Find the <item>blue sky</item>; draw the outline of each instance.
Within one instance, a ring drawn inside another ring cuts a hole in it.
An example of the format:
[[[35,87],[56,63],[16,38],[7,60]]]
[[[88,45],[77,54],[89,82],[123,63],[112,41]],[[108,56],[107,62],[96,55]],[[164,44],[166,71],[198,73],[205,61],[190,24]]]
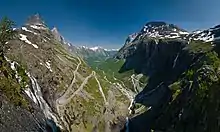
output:
[[[163,21],[175,24],[183,28],[191,31],[191,30],[208,28],[220,23],[220,0],[52,0],[1,0],[0,7],[1,16],[7,16],[14,20],[19,26],[23,24],[29,15],[39,13],[50,27],[56,26],[64,37],[76,45],[94,46],[99,45],[108,48],[118,48],[122,46],[127,36],[132,33],[140,30],[143,26],[143,25],[149,21]]]

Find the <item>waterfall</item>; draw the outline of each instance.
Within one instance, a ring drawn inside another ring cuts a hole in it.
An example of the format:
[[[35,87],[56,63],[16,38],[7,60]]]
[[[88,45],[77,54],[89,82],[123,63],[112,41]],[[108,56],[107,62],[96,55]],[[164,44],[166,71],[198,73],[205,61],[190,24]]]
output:
[[[43,112],[46,118],[52,120],[58,125],[59,125],[60,129],[61,128],[63,127],[58,123],[58,121],[56,117],[53,113],[51,109],[43,97],[43,95],[41,91],[41,89],[37,81],[34,77],[29,74],[31,73],[27,73],[27,74],[31,81],[31,86],[32,86],[31,88],[29,87],[25,89],[25,93],[37,104],[39,105]]]
[[[27,85],[24,87],[26,87],[25,92],[34,102],[35,103],[40,106],[40,107],[44,114],[47,119],[52,120],[61,128],[63,127],[59,124],[57,119],[55,115],[53,114],[51,109],[45,100],[44,101],[43,95],[41,91],[41,89],[36,79],[27,72],[25,70],[25,72],[28,76],[31,81],[31,87]],[[6,61],[10,63],[10,66],[13,71],[15,71],[15,77],[19,83],[20,83],[22,79],[21,76],[19,76],[15,65],[20,66],[17,62],[13,61],[12,61],[5,56],[3,57],[7,60]],[[53,129],[55,129],[54,127]]]
[[[129,132],[129,119],[130,118],[126,117],[126,123],[125,132]]]

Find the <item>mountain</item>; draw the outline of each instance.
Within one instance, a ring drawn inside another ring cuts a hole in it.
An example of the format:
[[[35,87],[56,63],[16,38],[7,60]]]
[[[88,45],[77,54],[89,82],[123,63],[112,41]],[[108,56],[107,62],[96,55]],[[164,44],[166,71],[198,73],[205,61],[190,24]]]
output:
[[[93,67],[99,64],[99,63],[104,61],[110,58],[114,58],[113,57],[117,52],[117,50],[107,50],[101,47],[97,47],[99,46],[90,48],[83,46],[81,47],[79,47],[77,51],[77,54],[81,55],[84,59],[89,65],[89,66]]]
[[[13,31],[17,34],[9,41],[5,42],[5,50],[0,50],[0,127],[1,131],[6,132],[40,131],[55,132],[61,131],[66,132],[97,132],[125,132],[194,132],[216,132],[220,131],[220,127],[218,124],[220,115],[219,110],[220,100],[219,96],[220,74],[220,60],[219,55],[220,51],[219,42],[220,25],[204,30],[200,30],[189,32],[173,24],[157,21],[146,23],[141,30],[128,36],[123,47],[119,50],[109,50],[98,46],[90,48],[84,46],[80,47],[70,43],[62,35],[56,27],[50,29],[42,19],[40,15],[38,14],[29,17],[26,23],[20,28],[7,29],[6,33]],[[0,32],[1,36],[5,32]]]
[[[31,16],[28,18],[26,23],[24,24],[27,25],[32,25],[34,28],[34,26],[38,26],[41,27],[39,26],[46,27],[45,22],[44,22],[39,14],[34,14],[36,15]]]
[[[76,46],[72,44],[71,43],[66,41],[65,39],[61,34],[55,26],[51,31],[54,36],[54,38],[62,44],[63,44],[65,48],[69,51],[70,51],[71,54],[82,57],[90,65],[94,65],[91,63],[104,60],[109,58],[113,58],[113,56],[117,53],[118,49],[105,49],[101,47],[97,46],[89,48],[90,47],[82,46]]]
[[[190,38],[194,40],[199,40],[207,42],[215,41],[219,41],[220,37],[220,25],[218,25],[214,27],[203,31],[197,30],[199,31],[195,31],[190,34],[189,37]]]
[[[61,35],[56,27],[54,27],[51,31],[57,41],[62,42],[60,43],[65,43],[64,37],[62,36]]]
[[[113,58],[118,51],[118,49],[106,49],[99,46],[91,47],[90,48],[85,46],[76,46],[64,40],[66,39],[59,33],[57,28],[53,28],[51,31],[55,37],[55,39],[64,45],[65,49],[69,51],[69,52],[75,56],[79,56],[85,60],[87,64],[91,67],[95,67],[100,63],[108,59]]]
[[[115,57],[120,58],[125,58],[125,56],[119,56],[129,54],[128,51],[129,53],[131,49],[136,48],[136,43],[137,43],[141,40],[143,41],[151,39],[151,40],[155,40],[156,44],[157,43],[162,40],[182,40],[191,42],[192,41],[197,41],[208,42],[219,41],[220,35],[220,26],[218,25],[212,28],[207,29],[202,31],[203,30],[197,30],[190,33],[185,30],[180,28],[177,26],[173,24],[168,24],[164,22],[148,22],[140,31],[140,32],[129,35],[125,42],[124,46],[121,48]],[[120,53],[122,52],[127,52],[127,53]]]
[[[0,95],[1,101],[0,118],[0,128],[2,132],[11,131],[21,132],[26,131],[50,131],[57,132],[58,130],[63,131],[81,131],[85,132],[96,131],[119,131],[125,122],[130,101],[126,88],[117,85],[107,80],[105,76],[92,69],[85,61],[86,56],[84,54],[78,53],[78,51],[82,52],[85,49],[74,46],[68,44],[61,35],[56,28],[51,31],[43,21],[39,15],[34,15],[29,18],[26,24],[20,28],[16,28],[16,38],[7,42],[7,49],[4,56],[0,58]],[[109,51],[103,50],[94,51],[90,49],[88,50],[91,54],[100,53],[109,53]],[[71,52],[69,48],[76,49],[76,52]]]
[[[129,52],[129,50],[133,50],[132,49],[135,44],[135,42],[139,42],[139,40],[144,40],[149,39],[147,38],[153,39],[157,41],[161,39],[186,39],[186,37],[190,34],[185,30],[180,28],[173,24],[168,24],[164,22],[159,22],[155,21],[157,22],[149,22],[145,25],[144,26],[140,31],[140,32],[129,35],[125,42],[125,45],[120,49],[119,53],[123,51],[124,52]],[[120,58],[124,58],[123,56],[119,57],[119,55],[115,55]],[[124,55],[127,53],[123,53],[120,55]],[[128,50],[122,50],[125,49],[128,48]]]
[[[176,25],[172,24],[168,24],[164,22],[154,21],[156,22],[150,22],[145,25],[141,30],[139,33],[135,33],[129,36],[127,40],[126,39],[126,43],[129,42],[135,41],[135,40],[146,37],[147,36],[154,38],[182,38],[189,34],[187,31],[177,27]]]
[[[89,48],[85,46],[80,47],[78,48],[79,52],[78,50],[79,54],[80,54],[85,58],[87,59],[88,58],[96,56],[96,57],[100,57],[101,59],[106,58],[111,58],[116,54],[118,50],[116,49],[105,49],[101,47],[98,46]]]
[[[219,91],[218,87],[220,83],[219,69],[220,65],[219,51],[219,26],[201,31],[196,31],[189,33],[171,24],[167,24],[164,22],[150,22],[145,25],[143,29],[139,32],[129,36],[124,45],[114,57],[126,60],[119,72],[124,73],[133,69],[136,74],[142,74],[148,78],[146,84],[147,84],[142,91],[137,94],[130,108],[133,114],[125,125],[124,131],[137,132],[150,132],[154,131],[159,132],[207,132],[211,131],[216,132],[220,130],[220,126],[217,124],[219,115],[219,101],[220,99],[218,95]]]

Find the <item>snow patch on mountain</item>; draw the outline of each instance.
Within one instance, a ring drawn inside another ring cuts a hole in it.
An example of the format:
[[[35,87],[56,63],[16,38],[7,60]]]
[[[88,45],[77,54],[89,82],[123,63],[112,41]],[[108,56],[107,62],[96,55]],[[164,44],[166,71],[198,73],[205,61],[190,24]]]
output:
[[[125,43],[126,44],[128,44],[134,41],[139,40],[146,37],[161,39],[175,39],[194,40],[198,41],[197,40],[205,42],[212,42],[220,39],[220,25],[215,26],[215,27],[204,30],[197,30],[190,33],[185,30],[180,28],[173,24],[168,24],[164,22],[148,22],[141,30],[140,32],[129,35]]]
[[[102,51],[100,50],[109,51],[117,51],[120,49],[113,49],[115,48],[111,49],[104,48],[100,46],[90,47],[85,46],[81,46],[77,48],[81,49],[79,48],[81,48],[89,50],[95,51],[95,52],[99,50]]]
[[[22,27],[21,29],[27,32],[28,32],[32,33],[36,35],[38,34],[32,31],[27,29],[26,27]]]
[[[71,43],[67,43],[69,42],[65,43],[69,46],[71,46]]]
[[[168,39],[182,38],[186,38],[186,37],[189,33],[187,31],[180,28],[175,25],[171,24],[168,24],[164,22],[149,22],[143,27],[139,33],[136,33],[129,35],[126,41],[127,44],[139,39],[146,37],[155,38],[163,39],[170,38]]]
[[[94,51],[96,51],[100,49],[104,49],[98,46],[96,46],[94,47],[88,48]]]
[[[190,32],[183,31],[179,31],[179,34],[184,35],[188,35],[189,33]]]
[[[119,51],[119,49],[103,49],[106,51]]]
[[[207,42],[210,42],[214,40],[214,35],[212,35],[208,36],[210,35],[202,36],[203,35],[196,37],[198,38],[193,38],[193,40],[199,40]]]
[[[46,30],[46,28],[42,26],[36,25],[30,25],[31,28],[38,30]]]
[[[189,35],[190,37],[190,39],[195,40],[200,40],[206,42],[211,42],[217,40],[218,40],[218,39],[220,36],[220,30],[219,32],[220,27],[218,26],[214,26],[216,27],[210,28],[206,30],[201,31],[201,30],[194,31]]]
[[[20,34],[19,33],[20,37],[19,40],[20,38],[20,40],[25,42],[26,43],[31,45],[35,48],[37,49],[39,47],[37,45],[32,43],[28,40],[26,35]]]
[[[126,41],[126,43],[129,43],[133,41],[138,35],[138,33],[134,33],[130,35],[129,35]]]
[[[51,73],[52,71],[50,61],[47,61],[45,65],[49,70]]]
[[[85,46],[82,46],[80,47],[79,48],[89,49],[89,47]]]
[[[168,24],[164,22],[149,22],[151,23],[147,23],[144,27],[141,32],[141,36],[148,36],[154,38],[178,38],[182,36],[190,34],[188,32],[184,30],[179,28],[176,26],[172,24]]]

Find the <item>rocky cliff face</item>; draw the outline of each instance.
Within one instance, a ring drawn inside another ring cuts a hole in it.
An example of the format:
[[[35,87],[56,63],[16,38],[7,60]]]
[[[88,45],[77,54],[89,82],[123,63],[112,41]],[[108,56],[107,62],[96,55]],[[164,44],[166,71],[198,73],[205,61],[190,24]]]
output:
[[[108,81],[100,74],[90,68],[85,62],[81,56],[69,52],[66,48],[67,44],[60,41],[57,37],[45,24],[38,14],[29,18],[28,22],[20,28],[16,28],[17,34],[17,39],[7,42],[8,49],[3,60],[5,64],[6,72],[1,69],[0,76],[1,74],[1,90],[4,89],[7,84],[5,80],[13,80],[13,86],[8,87],[18,89],[22,86],[16,94],[15,98],[11,96],[15,92],[10,93],[7,89],[0,93],[2,99],[1,104],[2,107],[1,112],[1,123],[0,128],[4,131],[45,131],[47,128],[54,132],[59,130],[64,131],[118,131],[122,125],[128,112],[129,100],[125,94],[121,92],[122,88]],[[6,76],[7,74],[12,75],[13,79]],[[19,102],[13,102],[14,99],[19,99]],[[16,116],[18,120],[13,120]],[[2,119],[6,119],[4,124]],[[10,74],[6,71],[12,71]],[[28,122],[33,122],[29,124]]]
[[[119,72],[124,72],[133,69],[137,73],[141,73],[148,77],[149,77],[147,84],[143,90],[135,97],[134,104],[131,108],[135,113],[132,118],[128,120],[126,130],[138,132],[149,132],[153,131],[174,132],[184,132],[215,131],[219,131],[220,127],[217,123],[219,120],[218,103],[217,103],[220,98],[215,94],[219,92],[217,87],[219,83],[219,66],[220,66],[218,42],[218,26],[211,28],[200,33],[188,33],[170,24],[166,24],[162,22],[158,23],[153,22],[144,27],[132,41],[126,41],[125,45],[118,53],[116,57],[119,58],[125,58],[126,60]],[[170,37],[173,31],[177,33],[178,31],[178,37]],[[144,106],[143,110],[140,114],[140,105]],[[150,32],[152,26],[155,31]],[[161,30],[157,32],[155,29]],[[213,37],[207,37],[206,35],[211,36]],[[211,123],[216,122],[216,125]],[[210,32],[205,34],[208,30]]]

